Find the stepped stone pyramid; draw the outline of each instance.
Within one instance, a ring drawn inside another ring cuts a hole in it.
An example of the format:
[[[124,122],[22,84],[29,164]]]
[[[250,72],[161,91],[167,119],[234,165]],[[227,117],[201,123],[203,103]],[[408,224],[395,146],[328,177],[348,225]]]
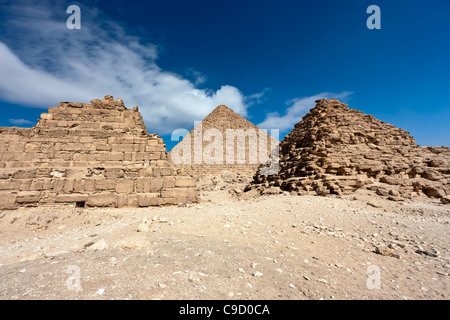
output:
[[[148,133],[137,106],[132,109],[127,109],[120,97],[116,102],[111,95],[103,99],[91,100],[91,104],[62,102],[56,107],[49,108],[48,113],[43,113],[34,128],[24,128],[6,127],[0,128],[0,208],[12,209],[17,207],[61,203],[70,203],[79,206],[105,207],[146,206],[195,202],[198,198],[198,191],[195,187],[195,181],[187,175],[178,175],[175,169],[168,162],[165,144],[159,136]]]
[[[256,174],[252,183],[246,190],[257,188],[264,192],[282,190],[315,195],[338,194],[348,194],[360,189],[368,189],[396,201],[421,195],[447,199],[450,194],[450,149],[446,147],[422,147],[417,145],[414,139],[409,133],[345,105],[334,99],[316,100],[316,105],[293,129],[280,144],[280,164],[278,174],[270,176]]]
[[[169,152],[169,157],[175,167],[180,168],[189,174],[197,178],[207,176],[217,176],[224,172],[229,172],[244,176],[253,176],[261,163],[265,163],[268,159],[272,149],[278,146],[279,142],[267,133],[226,106],[222,104],[216,108],[205,118]]]

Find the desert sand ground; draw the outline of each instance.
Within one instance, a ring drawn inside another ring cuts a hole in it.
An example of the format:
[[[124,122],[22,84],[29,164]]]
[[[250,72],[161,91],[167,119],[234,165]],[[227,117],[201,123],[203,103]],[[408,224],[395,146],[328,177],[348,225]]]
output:
[[[450,206],[432,200],[395,202],[362,194],[338,197],[300,196],[286,194],[239,198],[224,190],[207,191],[203,187],[201,203],[182,206],[143,208],[109,209],[54,207],[27,208],[0,212],[0,299],[276,299],[450,299]]]

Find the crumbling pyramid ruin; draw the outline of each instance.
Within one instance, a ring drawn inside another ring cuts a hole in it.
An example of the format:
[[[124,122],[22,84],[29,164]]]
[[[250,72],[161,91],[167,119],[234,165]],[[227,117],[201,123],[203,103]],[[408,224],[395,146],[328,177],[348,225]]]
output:
[[[450,196],[450,149],[446,147],[422,147],[417,145],[414,139],[409,133],[345,105],[334,99],[316,100],[316,105],[295,127],[280,144],[279,172],[275,175],[266,175],[256,174],[252,183],[246,190],[259,189],[263,192],[291,191],[300,194],[324,195],[331,194],[348,194],[360,189],[369,189],[392,200],[422,196],[441,198]]]
[[[0,128],[0,208],[12,209],[17,207],[59,203],[80,206],[103,207],[148,206],[194,202],[198,201],[198,191],[195,186],[195,181],[187,175],[179,175],[167,159],[166,147],[162,139],[155,134],[148,133],[138,108],[127,109],[120,97],[116,102],[111,95],[104,98],[92,100],[91,104],[64,102],[59,103],[58,107],[50,107],[48,113],[43,113],[34,128]]]
[[[267,133],[226,106],[222,104],[216,108],[206,117],[169,152],[169,157],[176,168],[182,169],[193,177],[199,178],[207,175],[218,176],[223,172],[252,177],[256,172],[260,164],[267,161],[272,149],[278,146],[279,142]]]

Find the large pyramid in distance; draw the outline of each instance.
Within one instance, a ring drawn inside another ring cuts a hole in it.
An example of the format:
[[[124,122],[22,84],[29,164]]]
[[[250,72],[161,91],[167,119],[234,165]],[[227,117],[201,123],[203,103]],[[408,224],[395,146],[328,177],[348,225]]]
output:
[[[224,105],[219,105],[206,117],[169,152],[169,158],[173,163],[175,167],[184,169],[187,173],[197,178],[209,175],[216,176],[224,172],[230,172],[245,176],[254,176],[260,164],[266,162],[273,148],[278,146],[278,140],[272,138],[269,134]]]
[[[413,137],[407,132],[347,106],[334,99],[316,100],[316,106],[299,122],[280,144],[279,174],[267,176],[256,174],[252,183],[247,189],[275,190],[283,190],[307,194],[325,195],[330,194],[347,194],[360,189],[369,189],[380,195],[390,197],[393,201],[423,195],[440,198],[450,195],[450,149],[446,147],[422,147],[417,145]]]

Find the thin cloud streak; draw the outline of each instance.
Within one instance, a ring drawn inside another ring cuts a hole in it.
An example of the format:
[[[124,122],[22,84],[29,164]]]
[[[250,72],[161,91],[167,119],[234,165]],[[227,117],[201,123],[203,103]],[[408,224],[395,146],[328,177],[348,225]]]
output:
[[[285,103],[289,106],[281,116],[278,112],[268,113],[265,120],[261,123],[257,127],[271,129],[278,129],[282,132],[292,129],[296,123],[298,123],[309,110],[315,106],[315,101],[319,99],[327,98],[329,99],[334,98],[346,103],[350,98],[353,93],[345,91],[346,92],[336,93],[324,92],[311,96],[293,99]]]
[[[202,119],[218,105],[225,104],[241,115],[247,116],[247,109],[254,99],[247,99],[239,89],[230,85],[223,85],[217,90],[196,88],[207,80],[207,76],[195,70],[193,82],[175,73],[163,70],[156,64],[159,48],[142,37],[128,34],[126,28],[118,22],[110,20],[95,8],[81,7],[81,30],[68,30],[65,21],[61,19],[61,13],[65,13],[65,8],[50,1],[20,2],[9,5],[3,5],[0,26],[3,31],[2,37],[5,41],[0,41],[0,73],[9,76],[0,78],[0,99],[10,102],[34,107],[45,108],[56,105],[59,101],[70,101],[85,102],[109,94],[122,98],[128,107],[138,105],[150,132],[156,132],[162,135],[171,133],[175,128],[190,128],[194,121]]]

